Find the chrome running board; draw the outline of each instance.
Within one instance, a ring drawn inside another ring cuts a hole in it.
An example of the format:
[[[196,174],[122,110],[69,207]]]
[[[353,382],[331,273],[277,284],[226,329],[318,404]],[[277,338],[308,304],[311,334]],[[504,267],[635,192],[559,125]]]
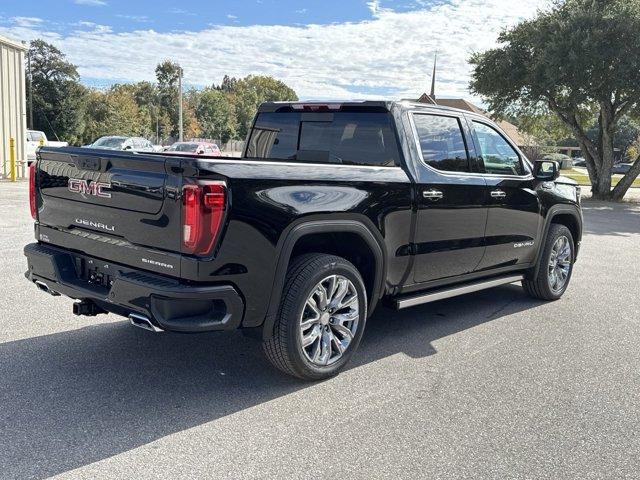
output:
[[[443,288],[420,294],[397,299],[395,303],[396,309],[403,309],[417,305],[436,301],[487,289],[502,285],[523,281],[524,275],[518,274],[501,277],[455,286],[448,288]]]

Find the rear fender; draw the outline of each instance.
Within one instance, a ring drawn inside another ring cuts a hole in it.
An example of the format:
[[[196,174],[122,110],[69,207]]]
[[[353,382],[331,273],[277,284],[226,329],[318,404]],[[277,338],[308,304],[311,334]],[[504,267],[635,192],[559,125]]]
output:
[[[380,234],[372,228],[357,220],[320,220],[316,221],[309,221],[293,226],[284,237],[280,251],[268,309],[262,329],[262,338],[266,339],[272,336],[288,268],[291,259],[291,255],[297,242],[305,236],[320,233],[352,233],[358,235],[369,247],[373,253],[375,260],[375,269],[374,282],[368,310],[369,314],[373,311],[383,293],[386,268],[383,245]]]

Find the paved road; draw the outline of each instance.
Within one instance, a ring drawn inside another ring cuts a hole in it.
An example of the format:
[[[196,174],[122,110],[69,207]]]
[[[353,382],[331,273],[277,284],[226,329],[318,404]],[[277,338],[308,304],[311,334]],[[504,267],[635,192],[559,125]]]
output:
[[[508,286],[397,313],[380,309],[369,323],[354,365],[338,377],[322,383],[306,384],[284,377],[264,363],[259,345],[239,334],[155,335],[134,328],[112,316],[82,319],[71,316],[71,301],[42,294],[25,281],[21,246],[32,238],[24,184],[0,183],[0,238],[5,251],[0,262],[0,477],[5,478],[195,478],[637,478],[640,471],[640,206],[587,203],[585,207],[586,231],[583,250],[571,287],[562,300],[548,305],[528,299],[519,287]]]

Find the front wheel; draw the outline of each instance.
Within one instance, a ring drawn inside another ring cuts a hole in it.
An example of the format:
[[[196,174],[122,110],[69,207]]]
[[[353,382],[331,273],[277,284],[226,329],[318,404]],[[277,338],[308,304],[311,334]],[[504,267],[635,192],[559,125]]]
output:
[[[266,356],[274,366],[286,373],[307,380],[319,380],[335,375],[345,366],[358,346],[364,330],[367,314],[367,303],[366,292],[361,275],[354,265],[340,257],[323,254],[307,254],[295,259],[288,270],[282,298],[273,336],[263,343]]]
[[[558,224],[551,224],[542,253],[540,257],[537,276],[533,279],[523,281],[523,287],[528,294],[535,298],[545,300],[557,300],[564,294],[571,278],[575,254],[572,234],[566,226]]]

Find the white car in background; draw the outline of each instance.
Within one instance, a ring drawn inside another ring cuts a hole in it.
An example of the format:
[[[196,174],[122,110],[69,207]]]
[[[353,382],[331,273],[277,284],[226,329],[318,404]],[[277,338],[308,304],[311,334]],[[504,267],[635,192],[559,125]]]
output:
[[[89,148],[115,150],[127,150],[145,152],[154,152],[154,145],[147,139],[140,137],[112,136],[102,136],[93,143],[84,147]]]
[[[47,138],[45,133],[41,131],[31,130],[27,130],[26,139],[27,163],[29,164],[36,160],[36,151],[40,146],[59,147],[64,147],[68,146],[68,142],[50,141]]]

